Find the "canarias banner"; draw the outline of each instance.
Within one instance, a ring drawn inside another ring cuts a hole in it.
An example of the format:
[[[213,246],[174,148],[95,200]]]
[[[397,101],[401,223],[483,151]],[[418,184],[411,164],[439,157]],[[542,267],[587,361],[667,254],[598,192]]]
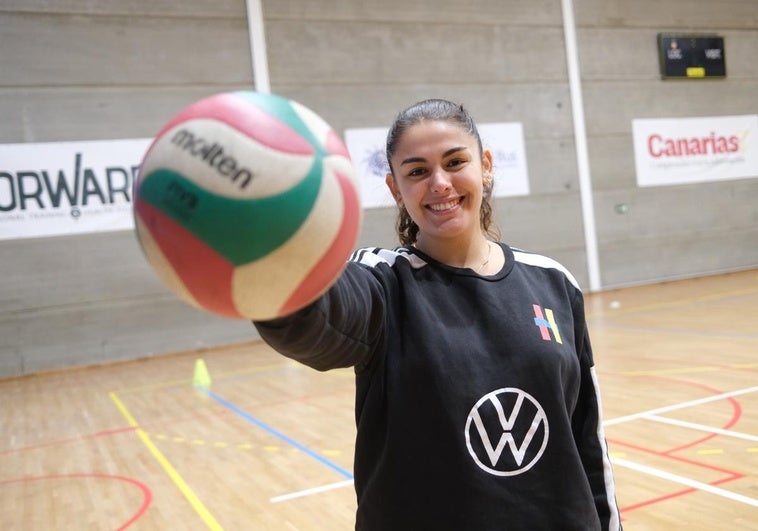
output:
[[[758,177],[758,115],[665,119],[634,119],[632,125],[633,129],[637,182],[640,187],[686,184]]]

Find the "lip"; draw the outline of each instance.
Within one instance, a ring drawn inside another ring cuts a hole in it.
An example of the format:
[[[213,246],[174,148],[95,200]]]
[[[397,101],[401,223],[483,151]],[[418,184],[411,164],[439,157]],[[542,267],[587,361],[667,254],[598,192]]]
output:
[[[450,198],[444,201],[436,201],[432,203],[427,203],[425,206],[426,209],[436,214],[443,214],[451,211],[459,207],[463,200],[464,200],[464,196],[459,196],[454,198]]]

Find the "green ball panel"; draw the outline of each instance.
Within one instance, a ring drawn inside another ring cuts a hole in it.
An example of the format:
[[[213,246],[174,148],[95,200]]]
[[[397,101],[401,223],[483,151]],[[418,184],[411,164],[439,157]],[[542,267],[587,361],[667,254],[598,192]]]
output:
[[[142,179],[137,192],[137,199],[149,203],[180,224],[214,250],[235,265],[246,264],[268,254],[290,239],[310,214],[320,189],[322,160],[317,156],[306,177],[296,186],[276,196],[253,199],[232,199],[211,193],[174,171],[167,169],[156,170]]]

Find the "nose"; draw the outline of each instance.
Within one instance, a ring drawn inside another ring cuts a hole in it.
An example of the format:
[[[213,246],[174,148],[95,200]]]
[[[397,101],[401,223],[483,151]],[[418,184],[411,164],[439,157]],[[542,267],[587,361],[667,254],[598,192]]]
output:
[[[430,188],[433,193],[444,193],[450,190],[452,186],[450,178],[448,174],[441,168],[437,168],[432,173],[430,181]]]

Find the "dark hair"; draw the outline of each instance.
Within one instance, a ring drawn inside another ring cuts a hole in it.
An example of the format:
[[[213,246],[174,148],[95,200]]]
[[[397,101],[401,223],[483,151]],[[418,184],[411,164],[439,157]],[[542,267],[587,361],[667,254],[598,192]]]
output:
[[[388,132],[386,143],[386,155],[389,166],[394,178],[394,171],[392,167],[391,160],[404,133],[413,126],[423,121],[438,121],[451,123],[457,125],[477,141],[479,156],[483,156],[483,148],[480,136],[475,121],[469,113],[463,106],[444,99],[429,99],[418,102],[403,110],[398,114]],[[482,203],[480,211],[480,224],[483,231],[495,240],[500,238],[499,231],[492,224],[492,206],[490,202],[494,181],[491,179],[484,184]],[[396,228],[399,239],[402,245],[410,245],[415,243],[418,235],[419,227],[412,219],[405,208],[401,206],[399,210]]]

